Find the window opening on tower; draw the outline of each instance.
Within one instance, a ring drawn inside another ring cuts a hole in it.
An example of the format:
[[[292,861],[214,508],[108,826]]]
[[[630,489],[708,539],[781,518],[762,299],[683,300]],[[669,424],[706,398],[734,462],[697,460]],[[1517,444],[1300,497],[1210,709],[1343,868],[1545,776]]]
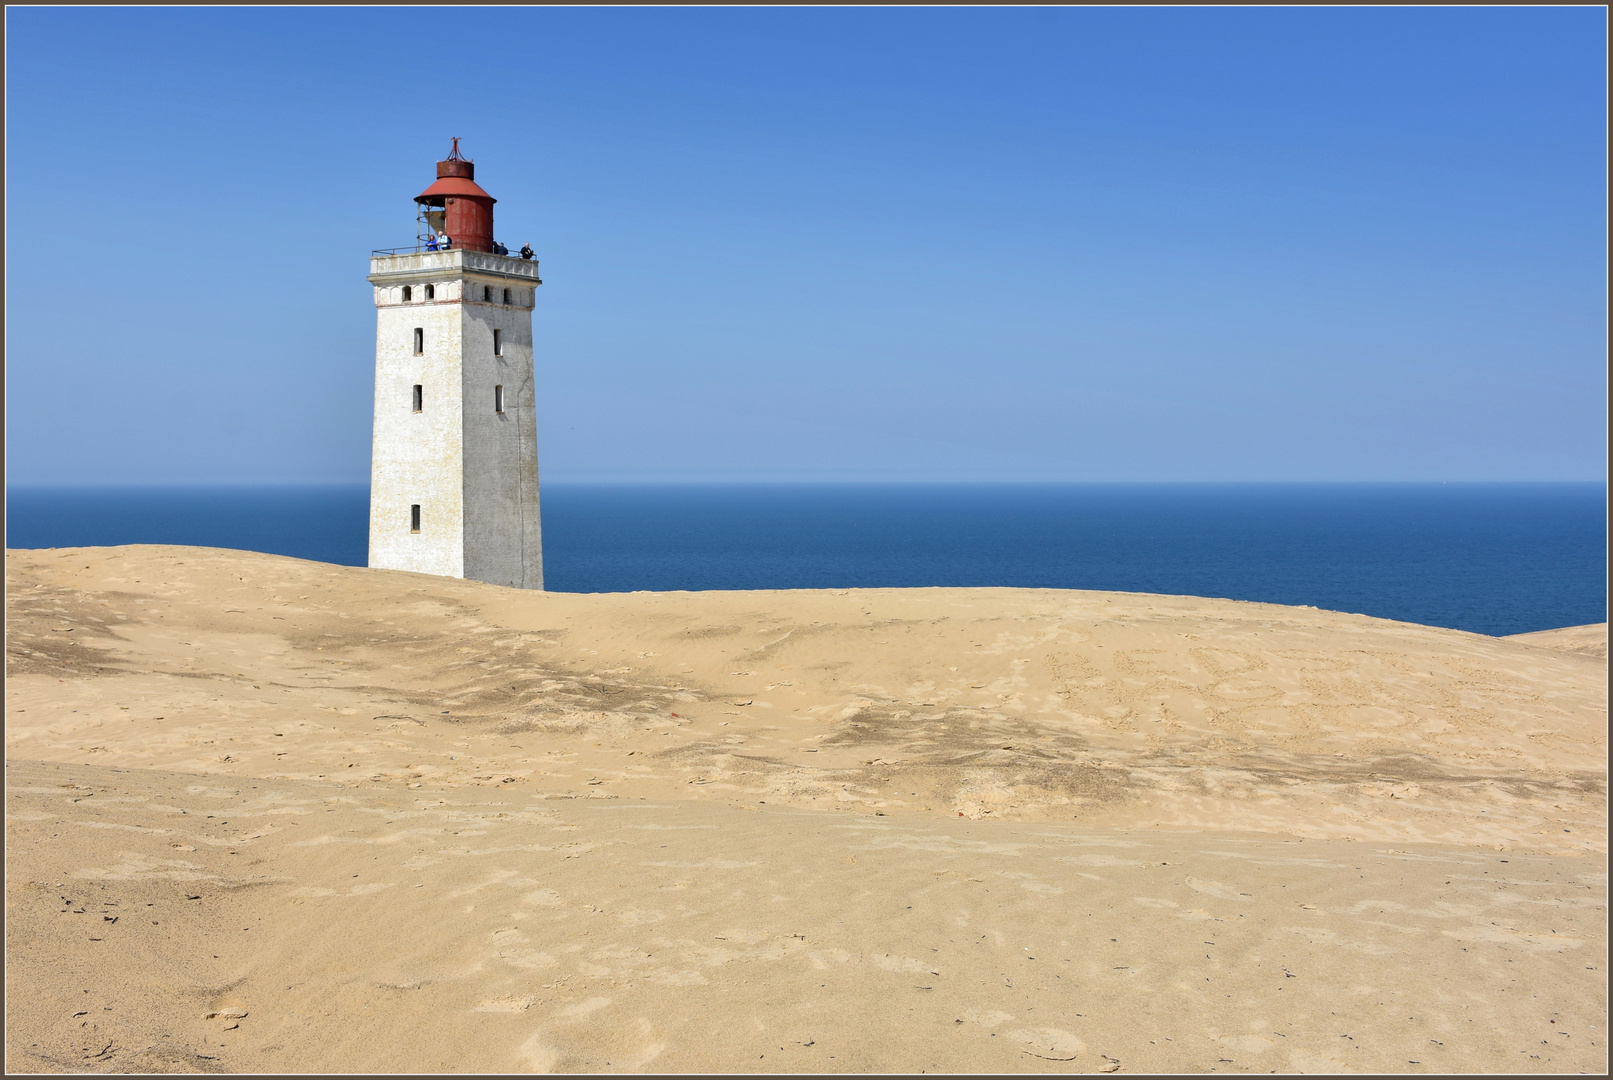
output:
[[[423,384],[416,384],[413,386],[412,401],[412,406],[413,412],[419,413],[423,412]]]
[[[510,289],[507,288],[503,290],[503,304],[507,306],[511,304],[512,296]]]
[[[433,300],[435,297],[434,285],[428,284],[424,287],[425,300]]]
[[[502,345],[502,330],[495,328],[493,331],[493,355],[498,356],[503,356]]]
[[[423,328],[418,327],[413,330],[413,349],[414,355],[423,355],[424,350],[423,345]]]
[[[410,531],[418,534],[421,530],[421,508],[420,504],[412,504],[410,510],[410,518],[411,522]]]
[[[494,396],[495,412],[498,414],[503,414],[505,410],[504,405],[504,387],[501,385],[496,385],[494,389]]]
[[[483,302],[492,302],[492,294],[491,287],[484,285],[482,289],[482,298]]]
[[[404,286],[402,290],[402,298],[403,302],[410,302],[412,299],[412,288],[409,286]]]

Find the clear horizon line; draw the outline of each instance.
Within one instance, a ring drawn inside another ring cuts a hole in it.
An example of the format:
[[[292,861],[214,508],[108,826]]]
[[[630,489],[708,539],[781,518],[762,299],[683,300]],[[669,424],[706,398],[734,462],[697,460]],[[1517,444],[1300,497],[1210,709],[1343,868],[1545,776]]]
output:
[[[1446,478],[1156,479],[907,479],[899,478],[821,479],[786,478],[758,479],[692,478],[679,479],[599,478],[568,478],[543,480],[543,487],[796,487],[851,486],[997,487],[1162,486],[1423,485],[1608,485],[1608,478]],[[369,487],[369,480],[254,480],[48,481],[6,481],[6,491],[78,489],[221,488],[348,488]]]

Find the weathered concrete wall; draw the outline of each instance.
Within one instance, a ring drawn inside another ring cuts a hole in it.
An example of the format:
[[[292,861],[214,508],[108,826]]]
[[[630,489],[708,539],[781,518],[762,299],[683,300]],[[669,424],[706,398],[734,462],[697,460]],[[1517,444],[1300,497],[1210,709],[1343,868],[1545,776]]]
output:
[[[536,264],[483,253],[455,251],[371,259],[377,309],[377,357],[370,530],[370,565],[542,589],[542,571],[531,320],[538,280]],[[420,532],[410,531],[412,503],[423,507]],[[424,331],[424,353],[413,355],[414,329]],[[413,411],[413,386],[423,386],[422,412]],[[504,411],[495,410],[496,387],[504,387]],[[494,355],[494,329],[501,331],[501,355]],[[427,284],[434,286],[434,298],[424,299]],[[413,295],[402,300],[405,284]]]
[[[538,511],[531,318],[527,308],[469,300],[463,303],[463,403],[466,576],[473,579],[521,587],[541,588],[541,547]],[[504,412],[495,411],[496,390],[504,387]],[[501,355],[494,354],[494,329],[501,330]],[[471,296],[480,296],[480,283],[472,281],[467,288]],[[495,300],[502,296],[502,286],[493,285]]]
[[[378,307],[370,520],[370,566],[460,577],[464,569],[462,473],[463,450],[459,419],[463,389],[460,376],[462,340],[456,282],[437,282],[438,301],[403,304],[400,290],[377,290]],[[421,505],[420,532],[411,532],[410,504]],[[422,412],[413,412],[413,386],[422,385]],[[417,356],[413,350],[414,329],[423,331],[423,353]]]

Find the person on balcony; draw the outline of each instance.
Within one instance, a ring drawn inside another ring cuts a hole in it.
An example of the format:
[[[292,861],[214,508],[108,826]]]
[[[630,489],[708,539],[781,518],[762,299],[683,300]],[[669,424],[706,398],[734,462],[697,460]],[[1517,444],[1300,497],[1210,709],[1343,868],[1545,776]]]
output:
[[[499,255],[508,256],[509,252],[506,246],[495,240],[494,245],[494,253]]]
[[[523,246],[519,253],[521,258],[525,260],[531,260],[535,254],[527,241]]]
[[[428,251],[438,251],[438,239],[435,233],[429,233],[426,242],[426,247]]]
[[[451,249],[451,238],[449,234],[445,232],[440,235],[440,249],[445,251]]]

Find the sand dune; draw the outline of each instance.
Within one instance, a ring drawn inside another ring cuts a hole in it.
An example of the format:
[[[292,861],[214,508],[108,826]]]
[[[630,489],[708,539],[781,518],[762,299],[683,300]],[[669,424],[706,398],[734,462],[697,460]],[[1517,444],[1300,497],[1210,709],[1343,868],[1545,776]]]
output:
[[[1581,654],[1606,660],[1608,652],[1608,623],[1599,623],[1509,636],[1507,640],[1517,641],[1552,649]]]
[[[15,1069],[1270,1071],[1600,1070],[1605,1068],[1606,626],[1499,639],[1311,609],[1151,595],[994,588],[563,595],[191,547],[8,552],[8,1064]]]

